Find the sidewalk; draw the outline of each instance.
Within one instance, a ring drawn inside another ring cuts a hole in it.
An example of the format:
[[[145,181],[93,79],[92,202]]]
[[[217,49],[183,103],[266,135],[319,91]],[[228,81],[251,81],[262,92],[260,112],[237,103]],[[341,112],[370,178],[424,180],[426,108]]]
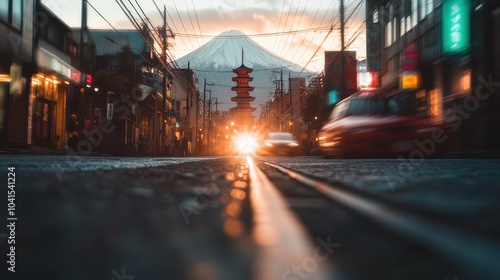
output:
[[[59,150],[47,148],[47,147],[32,146],[30,147],[21,148],[9,147],[0,147],[0,155],[4,154],[27,155],[68,155],[70,151],[64,150]],[[101,153],[97,152],[93,152],[88,155],[91,156],[112,156],[109,154]]]

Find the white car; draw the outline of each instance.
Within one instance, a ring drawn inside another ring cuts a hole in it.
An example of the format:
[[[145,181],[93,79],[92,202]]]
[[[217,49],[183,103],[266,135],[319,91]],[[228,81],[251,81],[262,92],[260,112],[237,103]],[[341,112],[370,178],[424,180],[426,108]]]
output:
[[[280,156],[284,155],[293,156],[300,154],[300,150],[299,145],[293,134],[286,132],[270,132],[260,146],[258,150],[258,155],[273,155]]]

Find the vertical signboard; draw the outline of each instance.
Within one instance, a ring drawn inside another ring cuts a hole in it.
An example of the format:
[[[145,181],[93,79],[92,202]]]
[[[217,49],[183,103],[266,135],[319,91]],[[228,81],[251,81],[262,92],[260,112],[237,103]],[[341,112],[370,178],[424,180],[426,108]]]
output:
[[[379,0],[367,0],[365,2],[366,24],[366,56],[367,58],[366,71],[371,72],[376,72],[380,71],[380,61],[379,63],[381,48],[381,42],[383,42],[383,37],[381,31],[379,16],[379,6],[382,6]]]
[[[442,14],[443,24],[442,32],[443,46],[443,52],[448,53],[460,53],[468,50],[470,38],[470,0],[445,0],[443,4]]]
[[[325,76],[323,81],[324,83],[324,92],[329,95],[334,90],[338,93],[339,101],[357,91],[357,70],[356,51],[347,51],[343,52],[337,51],[325,51]],[[344,55],[344,70],[342,68],[342,52]],[[342,70],[345,71],[345,79],[342,81]]]
[[[380,35],[380,29],[378,23],[367,23],[366,36],[366,40],[367,62],[367,71],[373,71],[377,72],[380,70],[379,61],[380,50],[379,46],[379,42],[381,38]]]

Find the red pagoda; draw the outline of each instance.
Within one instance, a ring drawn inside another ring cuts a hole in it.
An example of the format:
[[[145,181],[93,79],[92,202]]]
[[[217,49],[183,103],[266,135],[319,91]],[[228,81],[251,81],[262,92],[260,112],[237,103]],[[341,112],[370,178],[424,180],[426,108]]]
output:
[[[249,93],[255,89],[249,86],[249,82],[253,81],[253,77],[248,76],[254,70],[251,68],[249,68],[244,65],[243,56],[243,50],[242,53],[242,65],[234,70],[233,68],[233,73],[237,73],[237,76],[232,78],[232,81],[236,82],[237,85],[231,88],[232,91],[236,91],[236,96],[231,98],[231,101],[236,102],[236,106],[230,109],[238,125],[244,126],[249,127],[247,126],[253,125],[253,118],[252,113],[257,109],[250,106],[250,103],[254,101],[256,97],[250,96]]]

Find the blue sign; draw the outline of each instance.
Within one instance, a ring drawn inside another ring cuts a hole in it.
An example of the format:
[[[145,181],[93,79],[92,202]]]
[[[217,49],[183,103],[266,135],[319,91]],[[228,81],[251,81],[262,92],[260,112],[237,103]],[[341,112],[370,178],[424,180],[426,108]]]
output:
[[[339,99],[339,94],[337,90],[333,90],[328,93],[328,104],[331,105],[338,103]]]

